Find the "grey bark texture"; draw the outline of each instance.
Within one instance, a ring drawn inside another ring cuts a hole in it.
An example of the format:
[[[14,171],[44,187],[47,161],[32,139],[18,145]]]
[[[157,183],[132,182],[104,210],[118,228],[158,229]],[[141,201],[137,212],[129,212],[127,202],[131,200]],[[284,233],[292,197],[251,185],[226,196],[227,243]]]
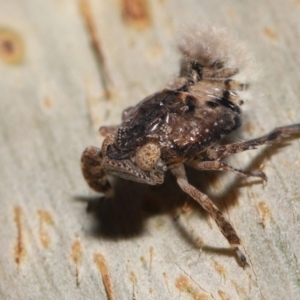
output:
[[[269,179],[266,186],[254,180],[241,180],[231,174],[208,172],[189,172],[190,181],[212,198],[234,225],[243,242],[243,249],[251,266],[244,270],[239,265],[222,234],[204,212],[181,192],[170,175],[163,186],[153,187],[120,180],[115,181],[117,197],[113,203],[104,203],[94,215],[86,213],[84,199],[97,196],[88,187],[82,177],[79,160],[82,152],[87,145],[101,146],[102,139],[98,133],[99,125],[119,124],[122,109],[135,104],[146,96],[163,88],[178,70],[178,58],[174,41],[183,24],[190,22],[228,27],[247,43],[254,54],[261,74],[253,88],[252,96],[245,103],[244,125],[229,141],[259,136],[278,126],[300,122],[300,50],[300,2],[295,0],[238,1],[194,0],[97,0],[55,0],[7,1],[1,0],[0,5],[0,197],[1,204],[0,217],[0,299],[275,299],[300,299],[300,271],[299,267],[300,245],[300,139],[291,141],[283,147],[264,148],[233,156],[229,160],[232,165],[244,169],[260,168],[267,173]],[[179,219],[173,219],[179,211]]]

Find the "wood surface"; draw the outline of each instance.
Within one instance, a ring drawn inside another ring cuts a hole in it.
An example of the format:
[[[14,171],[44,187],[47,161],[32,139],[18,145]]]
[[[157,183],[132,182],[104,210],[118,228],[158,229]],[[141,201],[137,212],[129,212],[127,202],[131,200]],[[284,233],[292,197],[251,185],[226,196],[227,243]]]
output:
[[[173,179],[168,177],[165,185],[153,187],[120,180],[115,182],[117,193],[116,200],[96,207],[94,215],[86,213],[86,200],[98,196],[90,190],[82,177],[79,163],[82,150],[89,145],[101,145],[102,139],[98,133],[99,125],[119,124],[123,109],[138,102],[144,97],[162,88],[178,72],[178,58],[174,42],[180,29],[185,22],[210,23],[229,28],[248,44],[255,56],[261,74],[245,107],[244,125],[229,141],[259,136],[278,126],[300,122],[300,4],[299,0],[238,1],[194,0],[79,0],[0,0],[0,7],[0,225],[0,299],[267,299],[299,299],[300,291],[300,171],[300,139],[291,141],[283,147],[263,148],[234,156],[228,160],[235,166],[244,169],[259,168],[266,172],[269,179],[266,186],[255,180],[241,180],[231,174],[207,172],[189,172],[190,181],[211,196],[231,221],[242,239],[250,267],[244,270],[238,263],[227,242],[207,214],[180,192]]]

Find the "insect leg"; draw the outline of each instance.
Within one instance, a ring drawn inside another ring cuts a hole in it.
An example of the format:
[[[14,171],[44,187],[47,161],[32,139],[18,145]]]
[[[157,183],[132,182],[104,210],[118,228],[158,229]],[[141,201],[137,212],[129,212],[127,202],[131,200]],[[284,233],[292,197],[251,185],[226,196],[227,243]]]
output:
[[[114,135],[115,135],[117,131],[119,126],[114,125],[112,126],[101,126],[99,129],[99,133],[100,131],[101,136],[105,137],[111,134]]]
[[[274,130],[269,133],[258,138],[243,142],[230,144],[221,146],[213,147],[207,150],[207,153],[210,159],[215,159],[220,160],[222,157],[241,152],[248,150],[254,149],[258,146],[266,144],[266,145],[271,144],[278,143],[295,135],[300,135],[300,123],[287,126],[275,128]]]
[[[231,171],[240,176],[244,177],[248,177],[252,176],[255,177],[259,177],[266,181],[267,181],[267,176],[263,172],[255,170],[253,171],[245,171],[237,169],[232,167],[226,163],[218,160],[214,161],[204,161],[194,160],[196,161],[191,161],[187,163],[189,165],[194,168],[198,170],[204,170]]]
[[[199,191],[194,187],[188,183],[183,164],[178,164],[171,169],[171,171],[176,178],[177,182],[181,189],[189,195],[201,205],[213,218],[221,231],[225,237],[228,241],[230,245],[235,251],[240,260],[243,267],[247,266],[248,264],[245,256],[239,248],[240,244],[241,244],[240,239],[237,234],[235,230],[228,220],[224,216],[220,210],[215,206],[208,196],[204,194]]]
[[[101,165],[103,157],[102,158],[101,149],[97,148],[98,147],[88,146],[84,151],[81,158],[81,167],[83,175],[85,179],[91,188],[98,192],[105,194],[106,198],[111,198],[113,195],[113,190],[109,182],[106,174],[103,169]]]

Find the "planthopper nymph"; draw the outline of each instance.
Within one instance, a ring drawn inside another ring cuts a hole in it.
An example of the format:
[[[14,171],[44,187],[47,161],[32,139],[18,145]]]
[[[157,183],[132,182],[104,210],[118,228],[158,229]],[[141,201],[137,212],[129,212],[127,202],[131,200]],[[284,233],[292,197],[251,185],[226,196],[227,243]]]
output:
[[[175,177],[180,188],[197,202],[210,214],[229,243],[236,253],[242,265],[247,267],[247,260],[240,248],[241,242],[237,232],[210,198],[189,183],[185,170],[186,165],[199,170],[209,170],[230,171],[240,176],[247,177],[252,176],[267,180],[266,174],[258,170],[248,171],[239,170],[222,161],[224,157],[255,148],[261,145],[278,143],[284,140],[300,134],[300,123],[276,128],[263,136],[246,141],[227,144],[220,144],[223,138],[240,127],[242,123],[242,104],[251,79],[251,72],[247,74],[247,62],[245,47],[231,33],[221,28],[208,27],[187,32],[180,40],[178,47],[181,54],[180,67],[178,76],[162,90],[147,97],[135,105],[124,110],[120,125],[114,126],[104,126],[100,128],[100,132],[105,138],[101,148],[90,146],[86,148],[82,155],[81,162],[83,175],[90,187],[96,191],[104,194],[104,198],[109,199],[114,197],[114,193],[106,175],[112,175],[151,185],[163,184],[166,172],[171,172]]]

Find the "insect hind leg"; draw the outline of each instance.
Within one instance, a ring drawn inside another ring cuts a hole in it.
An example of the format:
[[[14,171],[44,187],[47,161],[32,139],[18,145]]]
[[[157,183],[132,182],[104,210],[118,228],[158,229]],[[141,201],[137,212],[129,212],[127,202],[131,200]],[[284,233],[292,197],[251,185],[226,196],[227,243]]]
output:
[[[223,157],[237,153],[249,150],[256,149],[257,146],[265,145],[269,145],[279,143],[292,137],[295,135],[300,135],[300,123],[276,128],[272,131],[267,134],[262,136],[258,138],[252,139],[248,141],[238,143],[234,143],[221,146],[213,147],[207,150],[208,157],[215,160],[219,160]]]
[[[171,171],[176,178],[178,184],[183,191],[189,195],[201,205],[213,218],[224,236],[228,241],[231,247],[236,253],[243,267],[248,266],[247,260],[245,256],[239,247],[241,243],[240,239],[237,234],[235,230],[228,220],[224,216],[220,210],[215,206],[208,196],[204,194],[199,191],[194,187],[188,183],[183,164],[180,164],[173,167]]]

